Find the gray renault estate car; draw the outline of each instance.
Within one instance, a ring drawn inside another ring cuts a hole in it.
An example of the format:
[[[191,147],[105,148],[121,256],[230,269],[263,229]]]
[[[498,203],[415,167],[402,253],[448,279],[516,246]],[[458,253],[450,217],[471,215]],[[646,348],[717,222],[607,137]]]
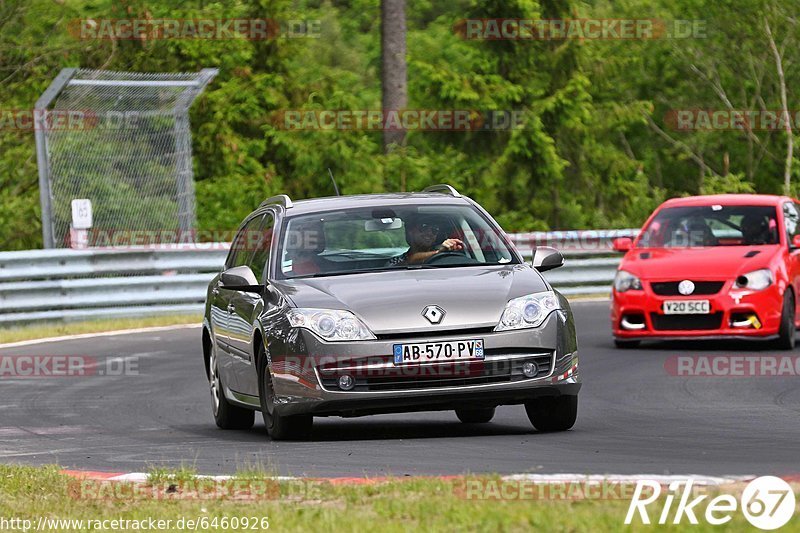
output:
[[[523,404],[533,426],[540,431],[564,431],[575,425],[580,380],[575,326],[569,304],[538,272],[563,265],[563,256],[553,248],[537,248],[531,265],[527,264],[492,217],[474,201],[447,185],[436,185],[418,193],[342,196],[293,202],[285,194],[267,200],[241,223],[222,271],[209,283],[202,332],[203,352],[216,424],[223,429],[249,429],[254,423],[254,411],[261,411],[269,434],[274,439],[309,438],[314,416],[357,416],[382,413],[452,410],[463,423],[489,423],[498,405]]]

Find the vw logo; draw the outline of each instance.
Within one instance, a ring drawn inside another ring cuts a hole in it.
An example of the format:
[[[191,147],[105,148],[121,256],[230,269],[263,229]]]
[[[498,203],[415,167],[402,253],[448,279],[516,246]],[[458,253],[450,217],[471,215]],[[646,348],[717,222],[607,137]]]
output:
[[[429,305],[424,308],[422,312],[422,316],[428,320],[432,324],[439,324],[442,320],[445,315],[445,311],[437,305]]]
[[[685,295],[689,295],[693,293],[695,289],[695,285],[692,281],[688,280],[682,280],[678,285],[678,290],[680,294]]]

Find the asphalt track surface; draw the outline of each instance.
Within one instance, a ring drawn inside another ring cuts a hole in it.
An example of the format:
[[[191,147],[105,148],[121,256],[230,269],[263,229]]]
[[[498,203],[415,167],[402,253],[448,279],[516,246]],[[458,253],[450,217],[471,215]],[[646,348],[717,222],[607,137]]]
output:
[[[584,382],[576,427],[565,433],[541,434],[532,429],[522,406],[500,407],[492,424],[462,425],[452,412],[415,413],[354,418],[316,418],[311,442],[270,442],[259,414],[254,429],[247,431],[222,431],[214,426],[200,351],[200,330],[196,328],[62,341],[0,350],[0,355],[86,355],[101,359],[137,361],[139,375],[11,379],[0,378],[0,461],[6,463],[57,464],[70,468],[116,472],[144,472],[154,465],[195,467],[202,474],[224,474],[258,466],[285,475],[327,476],[444,475],[472,472],[529,473],[763,475],[800,473],[800,382],[797,377],[675,377],[664,366],[674,356],[786,355],[758,344],[706,342],[654,344],[635,350],[615,350],[608,332],[608,302],[574,303],[579,335],[580,366]]]

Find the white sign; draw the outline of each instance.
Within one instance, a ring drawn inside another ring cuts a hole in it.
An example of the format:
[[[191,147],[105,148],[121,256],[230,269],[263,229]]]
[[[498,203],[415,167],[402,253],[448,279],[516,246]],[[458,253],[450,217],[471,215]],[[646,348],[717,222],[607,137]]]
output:
[[[92,227],[92,205],[90,199],[73,199],[71,203],[72,215],[72,227],[75,229],[88,229]]]

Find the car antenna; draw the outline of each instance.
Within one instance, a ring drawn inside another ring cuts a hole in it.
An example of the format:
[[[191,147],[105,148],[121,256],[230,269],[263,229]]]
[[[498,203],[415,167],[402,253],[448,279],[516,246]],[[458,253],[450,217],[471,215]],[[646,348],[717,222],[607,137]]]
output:
[[[328,171],[336,193],[336,196],[341,196],[340,192],[331,170],[328,166]]]

